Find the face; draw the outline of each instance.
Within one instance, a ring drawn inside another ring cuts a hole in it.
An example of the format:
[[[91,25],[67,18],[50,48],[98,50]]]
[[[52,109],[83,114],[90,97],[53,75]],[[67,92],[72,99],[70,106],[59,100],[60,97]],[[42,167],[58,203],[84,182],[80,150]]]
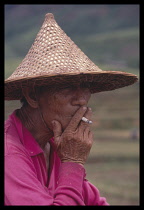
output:
[[[52,120],[56,120],[60,122],[64,131],[71,119],[75,113],[80,107],[81,106],[87,106],[87,104],[89,100],[91,95],[90,91],[87,87],[83,85],[77,86],[78,87],[74,86],[62,85],[64,86],[48,89],[50,88],[45,88],[45,91],[43,91],[39,98],[39,103],[41,111],[43,115],[43,117],[49,128],[52,129],[52,123],[51,125]]]

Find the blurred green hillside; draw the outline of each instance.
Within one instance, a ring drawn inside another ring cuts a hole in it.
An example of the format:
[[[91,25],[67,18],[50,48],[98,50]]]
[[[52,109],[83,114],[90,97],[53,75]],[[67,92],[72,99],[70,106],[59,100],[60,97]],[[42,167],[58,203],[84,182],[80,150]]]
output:
[[[97,4],[91,5],[51,5],[47,4],[43,5],[19,5],[5,5],[5,78],[7,78],[15,69],[27,53],[33,42],[43,22],[46,13],[53,13],[57,22],[66,33],[94,63],[104,70],[125,71],[139,75],[139,5],[107,4],[101,5]],[[92,128],[94,135],[94,142],[86,167],[87,173],[87,177],[93,184],[97,186],[100,191],[102,196],[106,197],[108,201],[111,205],[139,205],[139,115],[139,81],[131,86],[111,91],[93,94],[88,105],[92,108],[93,114],[93,121]],[[5,101],[5,119],[17,108],[21,106],[19,101]],[[137,137],[133,138],[133,131],[136,131]]]

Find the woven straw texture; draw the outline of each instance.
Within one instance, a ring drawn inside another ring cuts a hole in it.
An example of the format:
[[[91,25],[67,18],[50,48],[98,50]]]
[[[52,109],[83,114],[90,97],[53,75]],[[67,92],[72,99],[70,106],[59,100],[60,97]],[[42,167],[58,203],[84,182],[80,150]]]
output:
[[[22,87],[29,86],[41,86],[48,85],[46,86],[60,85],[66,82],[70,84],[78,84],[82,82],[88,82],[90,89],[92,93],[104,91],[112,90],[126,86],[132,84],[137,81],[137,76],[129,73],[117,71],[103,71],[90,60],[78,47],[66,34],[59,26],[56,22],[52,13],[46,14],[44,22],[33,44],[28,52],[26,56],[21,63],[9,78],[5,82],[5,100],[18,100],[22,98]]]

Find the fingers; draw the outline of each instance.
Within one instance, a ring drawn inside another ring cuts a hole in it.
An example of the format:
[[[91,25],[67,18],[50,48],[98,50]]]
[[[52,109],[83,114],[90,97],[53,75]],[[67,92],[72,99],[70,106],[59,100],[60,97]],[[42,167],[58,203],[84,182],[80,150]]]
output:
[[[82,118],[86,112],[87,108],[88,107],[80,107],[71,120],[69,124],[66,129],[66,130],[71,129],[69,130],[75,131],[77,128]]]
[[[86,127],[83,133],[83,135],[84,139],[88,140],[89,138],[89,140],[93,139],[93,135],[90,129],[90,127]]]
[[[62,134],[62,127],[60,123],[58,121],[54,120],[52,122],[53,128],[53,132],[54,134],[55,144],[58,140],[59,142],[60,137]]]
[[[84,116],[85,117],[89,120],[91,120],[92,115],[92,111],[90,107],[87,109],[87,111]]]
[[[53,124],[54,140],[56,151],[62,162],[70,162],[68,161],[74,162],[78,162],[84,164],[87,158],[89,153],[92,146],[93,140],[92,132],[90,131],[90,127],[88,123],[86,123],[81,120],[83,116],[89,119],[90,121],[92,114],[92,110],[86,107],[80,107],[77,111],[64,131],[62,131],[62,127],[60,123],[55,120],[51,123]]]
[[[84,117],[88,119],[89,120],[91,120],[92,116],[92,112],[91,108],[88,108],[84,115]],[[86,122],[82,121],[81,122],[81,126],[86,127],[84,126],[88,127],[86,126],[90,127],[90,124]]]
[[[93,133],[91,132],[89,127],[86,127],[84,131],[84,132],[83,136],[85,141],[87,142],[87,147],[88,145],[91,149],[93,142]]]

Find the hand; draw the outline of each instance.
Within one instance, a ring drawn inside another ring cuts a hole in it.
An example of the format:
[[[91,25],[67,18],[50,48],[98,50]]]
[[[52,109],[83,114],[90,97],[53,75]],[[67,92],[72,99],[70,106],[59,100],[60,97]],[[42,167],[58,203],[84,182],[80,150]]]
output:
[[[80,107],[71,120],[68,125],[66,129],[62,133],[62,127],[60,123],[59,122],[55,120],[52,122],[53,124],[54,140],[56,148],[57,153],[60,158],[62,162],[75,162],[79,163],[84,164],[89,154],[93,141],[93,136],[91,131],[90,130],[90,124],[89,124],[85,122],[81,121],[81,119],[83,116],[89,119],[90,121],[92,113],[91,109],[90,109],[86,107]]]

